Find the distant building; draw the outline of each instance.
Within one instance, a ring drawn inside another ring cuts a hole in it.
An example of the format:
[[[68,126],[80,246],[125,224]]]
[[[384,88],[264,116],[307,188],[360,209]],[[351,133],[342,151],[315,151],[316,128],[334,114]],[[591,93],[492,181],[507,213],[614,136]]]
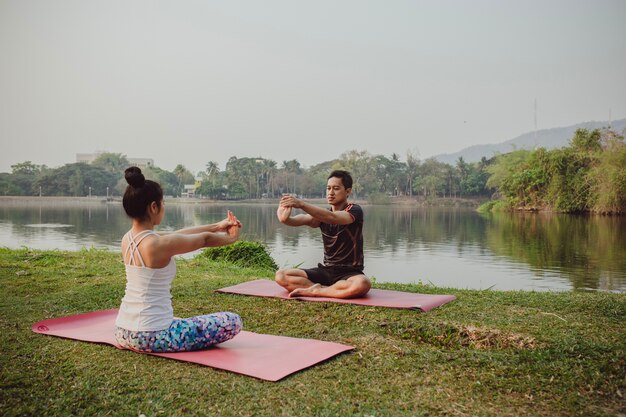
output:
[[[96,158],[106,152],[102,151],[97,151],[93,153],[76,153],[76,162],[88,163],[92,163]],[[153,167],[154,163],[153,159],[149,158],[138,158],[126,157],[131,165],[136,166],[140,168]]]
[[[195,194],[196,184],[185,184],[182,192],[181,197],[191,198],[195,197]]]
[[[137,158],[127,157],[128,160],[131,165],[136,166],[141,168],[152,167],[154,166],[154,162],[153,159],[149,158]]]

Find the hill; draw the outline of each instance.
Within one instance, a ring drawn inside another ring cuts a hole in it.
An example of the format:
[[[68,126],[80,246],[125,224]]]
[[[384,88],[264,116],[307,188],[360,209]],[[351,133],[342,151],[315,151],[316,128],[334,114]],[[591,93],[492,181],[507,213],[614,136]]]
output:
[[[496,154],[501,153],[506,153],[516,149],[531,149],[537,147],[543,147],[547,149],[559,148],[567,145],[577,129],[584,128],[589,130],[605,128],[609,125],[609,121],[591,121],[569,126],[540,130],[523,134],[514,138],[498,144],[491,144],[473,145],[455,153],[447,154],[442,154],[434,156],[435,160],[454,165],[460,156],[467,162],[475,162],[480,160],[483,156],[490,158]],[[621,119],[611,122],[611,129],[621,134],[626,131],[626,119]]]

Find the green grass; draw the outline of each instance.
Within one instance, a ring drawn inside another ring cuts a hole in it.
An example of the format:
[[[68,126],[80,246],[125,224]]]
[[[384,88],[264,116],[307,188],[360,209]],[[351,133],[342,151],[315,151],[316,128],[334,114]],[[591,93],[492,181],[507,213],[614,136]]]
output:
[[[270,255],[266,245],[260,242],[244,241],[238,241],[230,245],[206,248],[198,255],[213,261],[224,261],[242,267],[256,267],[274,271],[279,268]]]
[[[178,261],[178,275],[172,288],[175,313],[180,316],[227,310],[241,314],[246,331],[318,339],[354,345],[357,349],[274,383],[209,368],[120,350],[108,346],[73,341],[31,333],[30,325],[39,320],[102,309],[117,308],[125,288],[124,269],[118,254],[95,250],[68,252],[0,249],[0,324],[1,328],[0,415],[7,416],[140,416],[254,416],[437,416],[441,415],[496,416],[625,415],[626,375],[626,294],[562,292],[552,293],[477,291],[435,288],[421,285],[375,284],[379,288],[428,293],[453,293],[458,300],[425,314],[413,311],[322,303],[311,303],[214,293],[215,289],[253,279],[273,277],[270,269],[241,267],[200,257]]]

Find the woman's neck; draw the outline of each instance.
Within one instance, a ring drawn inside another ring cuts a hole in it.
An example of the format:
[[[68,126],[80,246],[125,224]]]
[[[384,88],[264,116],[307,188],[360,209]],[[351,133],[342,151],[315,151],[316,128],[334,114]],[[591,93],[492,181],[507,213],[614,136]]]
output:
[[[136,232],[138,232],[146,230],[153,230],[155,225],[154,224],[150,219],[146,220],[137,220],[133,219],[131,229]]]

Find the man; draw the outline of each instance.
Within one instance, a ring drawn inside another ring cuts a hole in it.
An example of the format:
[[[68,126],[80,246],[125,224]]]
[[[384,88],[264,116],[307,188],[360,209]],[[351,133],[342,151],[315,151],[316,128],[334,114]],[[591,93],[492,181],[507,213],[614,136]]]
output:
[[[352,177],[347,171],[335,170],[328,177],[326,193],[330,209],[321,208],[305,202],[291,195],[283,195],[276,214],[281,223],[291,226],[308,226],[321,229],[324,247],[324,264],[318,264],[318,268],[304,269],[285,269],[276,271],[276,282],[289,291],[291,297],[304,296],[311,296],[341,298],[352,298],[364,296],[371,287],[370,281],[363,273],[363,212],[360,206],[347,202],[352,189]],[[293,208],[301,209],[306,213],[290,216]]]

